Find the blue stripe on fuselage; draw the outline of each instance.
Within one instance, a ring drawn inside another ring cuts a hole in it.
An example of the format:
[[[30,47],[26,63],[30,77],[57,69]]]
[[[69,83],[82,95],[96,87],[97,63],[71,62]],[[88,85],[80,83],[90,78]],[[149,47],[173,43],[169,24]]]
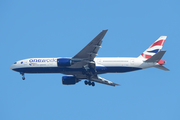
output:
[[[65,71],[70,71],[68,72],[73,71],[81,71],[84,69],[80,68],[72,69],[72,68],[58,67],[23,67],[25,68],[21,68],[13,69],[14,71],[28,73],[63,73]]]

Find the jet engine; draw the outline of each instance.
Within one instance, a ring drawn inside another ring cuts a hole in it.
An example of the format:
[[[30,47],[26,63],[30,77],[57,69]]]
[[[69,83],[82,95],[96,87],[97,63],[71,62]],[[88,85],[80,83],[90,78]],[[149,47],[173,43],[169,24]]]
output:
[[[62,84],[65,85],[73,85],[80,81],[79,79],[78,79],[74,76],[63,76],[62,79]]]
[[[62,67],[71,66],[71,59],[67,58],[58,58],[57,61],[57,65],[58,67]]]

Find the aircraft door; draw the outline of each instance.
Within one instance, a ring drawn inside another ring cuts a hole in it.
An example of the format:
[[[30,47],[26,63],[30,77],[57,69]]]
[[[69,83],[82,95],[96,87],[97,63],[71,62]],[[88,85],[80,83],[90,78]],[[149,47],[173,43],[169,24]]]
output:
[[[99,64],[101,64],[101,59],[98,59],[97,62]]]
[[[134,65],[135,62],[134,59],[131,59],[130,62],[131,65]]]

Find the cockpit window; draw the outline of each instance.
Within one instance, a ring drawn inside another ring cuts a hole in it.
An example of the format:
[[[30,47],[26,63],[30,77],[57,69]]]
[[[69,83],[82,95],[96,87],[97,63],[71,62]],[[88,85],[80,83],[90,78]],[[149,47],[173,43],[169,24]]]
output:
[[[13,63],[16,64],[17,64],[17,62]]]

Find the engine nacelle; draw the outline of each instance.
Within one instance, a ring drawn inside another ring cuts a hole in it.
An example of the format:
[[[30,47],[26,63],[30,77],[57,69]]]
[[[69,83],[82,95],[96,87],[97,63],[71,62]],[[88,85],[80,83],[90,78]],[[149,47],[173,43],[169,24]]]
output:
[[[65,85],[73,85],[80,81],[80,80],[73,76],[63,76],[62,79],[62,84]]]
[[[67,58],[58,58],[57,61],[57,65],[58,67],[62,67],[71,66],[71,59]]]

